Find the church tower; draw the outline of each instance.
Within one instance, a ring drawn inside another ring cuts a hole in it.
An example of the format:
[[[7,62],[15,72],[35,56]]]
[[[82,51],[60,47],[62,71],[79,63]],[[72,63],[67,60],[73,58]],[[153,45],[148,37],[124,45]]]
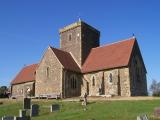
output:
[[[70,52],[71,52],[73,56],[79,65],[81,67],[89,54],[91,49],[95,47],[98,47],[100,43],[99,42],[100,32],[91,26],[82,21],[78,21],[59,30],[60,36],[60,48],[65,51]]]

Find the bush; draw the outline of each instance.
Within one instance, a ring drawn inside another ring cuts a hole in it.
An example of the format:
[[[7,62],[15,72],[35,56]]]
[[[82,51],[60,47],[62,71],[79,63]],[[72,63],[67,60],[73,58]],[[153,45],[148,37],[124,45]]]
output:
[[[7,98],[8,96],[8,88],[5,86],[1,86],[0,89],[0,98]]]
[[[151,93],[152,91],[152,96],[160,96],[160,82],[158,82],[155,80],[153,80],[151,86],[150,87]]]
[[[155,92],[157,93],[152,93],[152,97],[153,96],[159,97],[160,96],[160,92]]]

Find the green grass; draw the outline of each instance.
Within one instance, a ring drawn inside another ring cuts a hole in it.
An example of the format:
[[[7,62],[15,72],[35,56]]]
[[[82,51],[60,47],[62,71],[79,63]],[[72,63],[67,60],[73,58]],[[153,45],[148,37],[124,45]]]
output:
[[[45,100],[41,101],[34,101],[32,102],[40,105],[40,115],[37,117],[31,118],[34,120],[135,120],[137,116],[138,115],[147,114],[150,118],[150,120],[152,120],[154,108],[160,106],[160,100],[156,100],[136,101],[117,101],[89,102],[88,106],[86,111],[84,111],[83,107],[82,107],[80,102],[65,102],[52,100],[46,101],[48,100]],[[6,115],[18,115],[19,108],[20,109],[22,109],[22,102],[15,101],[13,102],[7,102],[2,105],[0,105],[0,117]],[[50,114],[48,106],[54,103],[56,103],[60,104],[61,108],[61,110],[57,112],[51,113]]]

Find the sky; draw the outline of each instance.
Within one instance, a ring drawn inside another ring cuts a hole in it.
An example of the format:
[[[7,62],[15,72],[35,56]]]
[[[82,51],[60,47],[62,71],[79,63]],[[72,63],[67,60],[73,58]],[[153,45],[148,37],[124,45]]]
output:
[[[160,81],[160,14],[160,0],[0,0],[0,86],[5,85],[9,86],[11,81],[16,75],[25,65],[29,65],[34,63],[38,63],[41,59],[45,51],[49,45],[59,48],[59,29],[76,21],[80,18],[87,23],[96,28],[101,32],[100,44],[103,45],[125,39],[130,38],[134,34],[137,38],[147,71],[147,76],[148,86],[150,85],[153,79]]]

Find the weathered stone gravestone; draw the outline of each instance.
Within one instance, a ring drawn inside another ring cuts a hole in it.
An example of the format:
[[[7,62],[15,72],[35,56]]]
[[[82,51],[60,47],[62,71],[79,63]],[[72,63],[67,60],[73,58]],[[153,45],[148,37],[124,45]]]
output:
[[[137,120],[148,120],[148,119],[147,115],[142,115],[144,116],[137,116]]]
[[[31,103],[31,99],[29,98],[24,98],[23,101],[23,109],[30,109]]]
[[[12,116],[6,116],[2,117],[2,120],[16,120],[16,117]]]
[[[30,117],[28,116],[24,116],[26,117],[16,117],[16,119],[14,120],[30,120]]]
[[[50,112],[59,111],[60,109],[60,105],[58,104],[54,104],[50,106]]]
[[[20,108],[19,113],[19,117],[25,117],[26,115],[26,110],[21,110]]]
[[[160,107],[158,107],[154,109],[154,117],[159,118],[160,118]]]
[[[39,114],[39,105],[35,104],[33,104],[32,106],[31,104],[31,108],[30,115],[32,117],[40,115]]]

